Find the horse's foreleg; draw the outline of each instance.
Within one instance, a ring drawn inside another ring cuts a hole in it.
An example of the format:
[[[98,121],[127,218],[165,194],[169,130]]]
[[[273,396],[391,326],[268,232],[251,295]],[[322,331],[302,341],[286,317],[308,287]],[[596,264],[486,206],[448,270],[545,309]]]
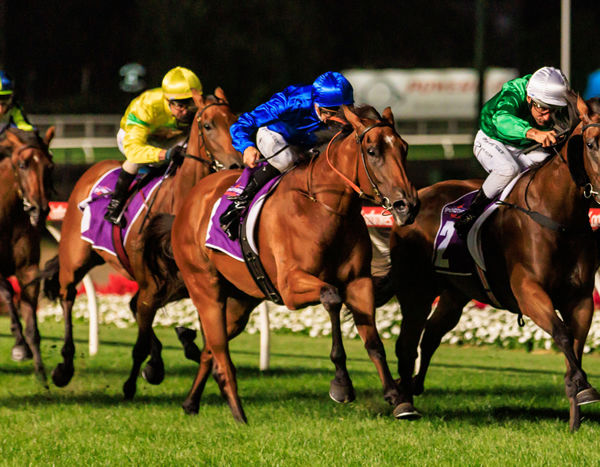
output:
[[[76,294],[75,284],[71,284],[65,293],[61,293],[61,305],[63,313],[64,325],[64,337],[63,346],[61,350],[61,354],[63,358],[63,362],[59,363],[52,372],[52,379],[55,385],[59,387],[65,387],[70,381],[74,373],[74,359],[75,349],[73,337],[72,310]]]
[[[433,314],[427,319],[419,347],[420,349],[420,362],[417,374],[413,380],[413,395],[420,395],[424,390],[424,380],[433,354],[439,346],[444,335],[451,331],[459,322],[464,307],[468,302],[468,298],[462,294],[445,291],[442,294]]]
[[[17,309],[14,303],[14,291],[12,286],[6,278],[0,276],[0,300],[4,302],[8,309],[11,321],[11,332],[15,339],[15,344],[11,351],[11,358],[15,361],[23,361],[32,357],[31,351],[25,340],[22,327]]]
[[[336,288],[332,286],[326,286],[321,289],[321,302],[328,313],[330,317],[332,328],[332,347],[330,357],[336,368],[335,378],[331,381],[329,395],[335,402],[342,403],[352,402],[355,398],[355,392],[346,365],[346,355],[343,343],[341,331],[340,313],[342,305],[342,300]]]
[[[573,349],[580,366],[582,366],[582,359],[585,343],[591,324],[594,311],[593,297],[588,296],[566,306],[561,314],[566,324],[573,334]],[[565,381],[566,389],[571,383],[579,386],[576,396],[576,401],[577,405],[582,405],[600,401],[600,393],[586,380],[577,382],[577,378],[580,378],[577,372],[577,368],[573,368],[567,359],[566,363],[567,369],[565,376]],[[569,382],[575,381],[575,383]]]
[[[164,379],[165,372],[164,369],[164,363],[162,357],[162,345],[152,328],[151,333],[151,338],[150,359],[147,363],[142,372],[143,378],[151,384],[156,385],[160,384]],[[137,321],[137,307],[139,296],[139,289],[132,298],[129,303],[130,309],[134,317]]]
[[[570,402],[571,408],[570,426],[573,431],[579,428],[580,422],[580,416],[577,401],[577,393],[590,387],[573,346],[573,335],[567,326],[556,314],[552,301],[542,287],[537,282],[519,274],[515,274],[511,284],[520,309],[524,315],[528,316],[540,327],[551,335],[556,345],[565,355],[568,367],[572,370],[571,376],[566,383],[566,392]]]
[[[21,315],[25,321],[25,338],[33,356],[36,375],[39,381],[46,385],[47,378],[41,355],[40,345],[41,339],[38,327],[37,316],[37,307],[39,291],[39,283],[31,283],[34,279],[38,271],[37,265],[17,272],[17,278],[22,289],[20,304]]]
[[[404,401],[392,376],[387,363],[384,347],[376,328],[375,317],[373,286],[371,278],[359,278],[349,283],[346,289],[346,298],[345,303],[352,313],[357,330],[363,341],[369,356],[373,362],[376,368],[383,385],[384,399],[394,407],[394,416],[400,411],[404,412]]]

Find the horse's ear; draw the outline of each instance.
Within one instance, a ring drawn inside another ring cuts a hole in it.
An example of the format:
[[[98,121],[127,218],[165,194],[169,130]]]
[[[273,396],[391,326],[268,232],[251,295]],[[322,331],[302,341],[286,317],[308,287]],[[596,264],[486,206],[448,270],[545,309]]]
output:
[[[589,178],[585,170],[583,159],[583,138],[581,134],[575,134],[567,141],[567,155],[568,165],[573,181],[579,186],[583,186],[589,183]]]
[[[589,120],[589,115],[590,111],[585,101],[578,94],[577,99],[577,110],[579,114],[580,119],[585,123],[588,123],[590,119]]]
[[[43,140],[47,147],[48,146],[55,135],[55,128],[54,126],[50,126],[47,130]]]
[[[394,117],[390,107],[389,106],[385,108],[382,115],[383,119],[389,123],[390,125],[394,126]]]
[[[221,87],[217,87],[214,92],[214,95],[220,100],[228,104],[228,101],[226,96],[222,88]]]
[[[193,88],[191,89],[192,93],[192,97],[197,107],[200,108],[204,107],[204,98],[202,94],[197,89]]]
[[[346,119],[352,126],[357,133],[361,133],[363,131],[364,127],[359,117],[346,105],[342,105],[343,112]]]

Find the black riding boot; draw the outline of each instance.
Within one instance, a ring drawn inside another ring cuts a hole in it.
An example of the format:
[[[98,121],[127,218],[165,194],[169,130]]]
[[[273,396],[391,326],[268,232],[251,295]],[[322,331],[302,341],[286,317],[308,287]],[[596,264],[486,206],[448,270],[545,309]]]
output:
[[[220,216],[220,224],[222,229],[232,241],[237,239],[239,234],[239,223],[240,217],[247,208],[251,201],[258,192],[265,184],[276,176],[280,174],[279,170],[268,164],[253,173],[247,185],[239,196],[231,198],[232,202],[226,211]]]
[[[470,206],[460,217],[455,223],[455,229],[458,235],[458,237],[464,240],[466,239],[471,228],[477,219],[483,212],[485,208],[491,201],[484,193],[482,188],[477,193]]]
[[[120,223],[121,212],[127,199],[129,192],[129,188],[136,175],[129,173],[124,170],[121,170],[114,190],[111,195],[111,199],[107,207],[107,210],[105,216],[105,220],[117,225]]]

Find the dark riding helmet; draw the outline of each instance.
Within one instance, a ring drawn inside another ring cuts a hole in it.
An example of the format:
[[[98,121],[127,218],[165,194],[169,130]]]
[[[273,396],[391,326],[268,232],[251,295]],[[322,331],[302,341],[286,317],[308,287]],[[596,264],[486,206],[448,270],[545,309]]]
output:
[[[9,75],[5,72],[0,70],[0,96],[9,96],[13,94],[13,90],[14,86],[13,81]]]
[[[350,105],[354,103],[353,90],[352,86],[346,78],[341,73],[329,71],[319,76],[313,83],[313,95],[314,101],[318,106],[331,108],[343,105]]]

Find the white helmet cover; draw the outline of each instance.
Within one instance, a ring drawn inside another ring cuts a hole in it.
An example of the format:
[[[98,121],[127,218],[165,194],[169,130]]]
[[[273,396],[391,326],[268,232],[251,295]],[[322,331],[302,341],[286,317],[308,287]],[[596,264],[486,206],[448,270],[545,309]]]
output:
[[[567,79],[560,70],[552,67],[543,67],[536,71],[531,77],[527,85],[527,95],[539,103],[554,107],[563,107],[567,105],[566,97],[569,86]]]

